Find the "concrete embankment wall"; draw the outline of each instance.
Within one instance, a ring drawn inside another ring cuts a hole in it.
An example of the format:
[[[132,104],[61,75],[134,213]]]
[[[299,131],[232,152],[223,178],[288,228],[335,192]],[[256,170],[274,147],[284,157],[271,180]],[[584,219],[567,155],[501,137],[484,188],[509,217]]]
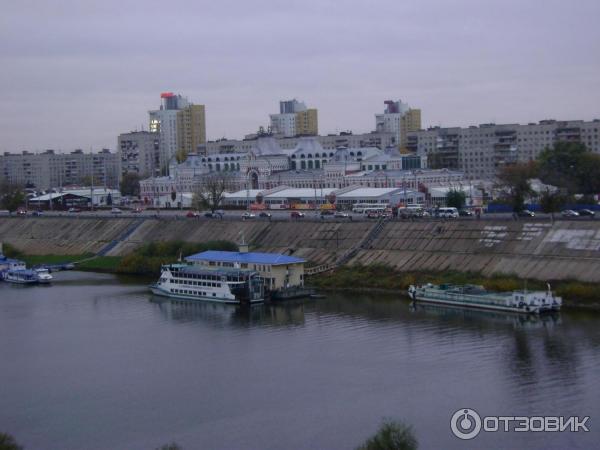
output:
[[[592,221],[558,221],[553,224],[547,221],[460,221],[440,222],[389,222],[368,249],[359,251],[349,263],[382,263],[391,265],[403,270],[448,270],[481,272],[486,275],[501,274],[510,274],[542,280],[577,279],[583,281],[600,282],[600,223]]]
[[[449,270],[482,272],[487,275],[498,273],[511,274],[543,280],[572,278],[584,281],[600,282],[600,221],[559,221],[554,224],[544,221],[517,221],[462,220],[442,222],[438,221],[388,222],[367,248],[359,250],[349,263],[385,263],[404,270]],[[238,241],[242,235],[255,249],[288,253],[304,257],[316,264],[332,262],[348,249],[358,245],[374,226],[373,222],[291,222],[192,220],[160,220],[154,219],[45,217],[41,218],[0,218],[0,239],[30,254],[67,254],[96,253],[112,243],[109,255],[123,255],[146,242],[178,239],[194,242],[222,239]]]

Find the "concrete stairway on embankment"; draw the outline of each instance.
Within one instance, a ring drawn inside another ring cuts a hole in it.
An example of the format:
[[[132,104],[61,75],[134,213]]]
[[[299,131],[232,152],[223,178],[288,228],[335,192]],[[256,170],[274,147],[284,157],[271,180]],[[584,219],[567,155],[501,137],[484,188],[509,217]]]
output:
[[[255,249],[268,252],[280,252],[305,258],[313,263],[318,264],[335,261],[338,256],[361,241],[374,225],[366,222],[358,223],[303,221],[283,222],[249,221],[189,220],[169,221],[146,219],[132,235],[116,246],[109,254],[114,255],[126,254],[135,248],[146,242],[162,240],[183,240],[191,242],[202,242],[216,240],[226,240],[238,242],[242,236]]]
[[[76,217],[10,218],[0,218],[0,240],[14,246],[28,254],[42,255],[47,254],[56,254],[71,255],[89,253],[97,254],[100,250],[123,234],[137,219],[120,218],[102,219],[74,216]]]

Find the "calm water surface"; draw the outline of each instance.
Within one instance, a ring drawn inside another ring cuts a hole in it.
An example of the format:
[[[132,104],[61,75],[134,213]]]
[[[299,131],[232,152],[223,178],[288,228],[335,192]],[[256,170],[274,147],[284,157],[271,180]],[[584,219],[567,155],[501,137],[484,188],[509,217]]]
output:
[[[479,449],[483,448],[578,449],[599,448],[600,436],[600,315],[568,312],[542,320],[431,307],[414,311],[406,300],[349,294],[331,295],[327,299],[276,306],[258,306],[249,311],[221,305],[164,301],[150,295],[143,284],[101,274],[60,272],[53,286],[27,287],[0,284],[0,431],[10,432],[29,450],[111,449],[148,450],[176,440],[184,449],[353,449],[370,435],[385,417],[402,419],[413,425],[422,449]],[[451,435],[448,418],[460,407],[474,408],[484,415],[591,415],[590,433],[487,433],[471,441],[461,441]]]

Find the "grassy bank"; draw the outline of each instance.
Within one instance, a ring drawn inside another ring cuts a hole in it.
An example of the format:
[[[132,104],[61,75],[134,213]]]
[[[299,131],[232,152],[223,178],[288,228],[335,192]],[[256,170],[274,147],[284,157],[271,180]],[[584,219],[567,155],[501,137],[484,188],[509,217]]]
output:
[[[546,290],[546,283],[536,280],[524,280],[514,275],[499,275],[487,277],[475,272],[455,272],[451,271],[435,272],[401,272],[390,266],[377,264],[366,266],[359,265],[340,268],[331,273],[320,274],[309,277],[307,283],[317,288],[339,290],[350,289],[379,290],[405,293],[411,284],[422,284],[426,283],[477,284],[494,291],[510,291],[524,288]],[[600,285],[572,280],[565,281],[551,281],[552,289],[567,302],[565,306],[587,307],[596,309],[600,309]]]
[[[125,256],[95,256],[91,254],[69,255],[26,255],[18,251],[9,244],[4,246],[4,255],[25,261],[28,266],[43,264],[75,263],[78,270],[105,272],[134,275],[159,276],[161,265],[176,262],[181,257],[208,250],[222,250],[237,251],[237,245],[228,241],[211,241],[203,243],[189,243],[181,241],[150,242]]]

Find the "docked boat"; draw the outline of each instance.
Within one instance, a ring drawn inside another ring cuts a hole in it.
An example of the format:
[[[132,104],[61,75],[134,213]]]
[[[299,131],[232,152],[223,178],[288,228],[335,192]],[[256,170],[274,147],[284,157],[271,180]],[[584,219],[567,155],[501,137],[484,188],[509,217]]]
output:
[[[51,282],[53,278],[53,277],[50,273],[49,269],[41,267],[42,268],[38,268],[34,269],[38,277],[38,282],[44,284],[52,283]]]
[[[36,272],[32,270],[24,269],[18,269],[16,270],[8,270],[4,272],[3,279],[4,281],[13,283],[22,284],[35,284],[39,283],[39,278]]]
[[[151,291],[156,295],[189,300],[199,300],[233,304],[245,304],[256,303],[264,301],[264,286],[263,281],[258,272],[254,271],[234,268],[212,268],[182,264],[170,264],[162,266],[160,278],[157,283],[150,286]]]
[[[548,291],[537,291],[523,290],[508,292],[488,292],[484,287],[476,285],[454,285],[446,284],[434,285],[429,283],[422,286],[410,286],[408,290],[409,297],[414,301],[474,308],[530,314],[537,314],[559,310],[562,304],[562,299],[554,295],[548,284]]]

